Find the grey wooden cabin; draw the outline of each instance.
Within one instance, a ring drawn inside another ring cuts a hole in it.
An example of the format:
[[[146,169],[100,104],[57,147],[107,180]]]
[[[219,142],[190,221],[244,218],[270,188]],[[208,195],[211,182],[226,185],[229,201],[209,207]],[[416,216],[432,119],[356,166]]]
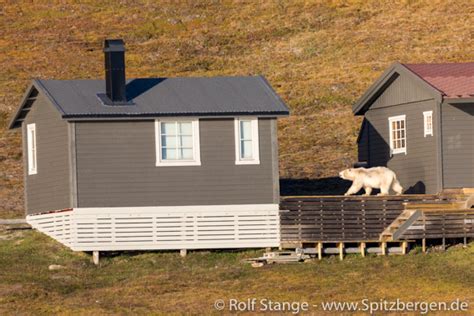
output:
[[[395,171],[406,193],[437,193],[447,189],[474,188],[474,63],[418,64],[405,64],[395,63],[382,74],[353,107],[354,114],[364,116],[358,139],[358,160],[370,167],[379,166],[386,166]]]
[[[278,204],[279,192],[277,118],[289,114],[288,108],[262,76],[235,77],[163,78],[125,79],[125,50],[122,40],[109,40],[104,44],[106,80],[33,80],[10,125],[11,129],[22,128],[25,171],[25,197],[27,220],[35,227],[76,250],[179,249],[206,248],[271,247],[279,244]]]

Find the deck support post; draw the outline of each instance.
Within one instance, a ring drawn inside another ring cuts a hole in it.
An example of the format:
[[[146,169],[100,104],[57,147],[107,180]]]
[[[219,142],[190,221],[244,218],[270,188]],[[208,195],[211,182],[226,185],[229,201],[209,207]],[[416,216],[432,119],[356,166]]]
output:
[[[422,253],[426,253],[426,240],[424,237],[422,240]]]
[[[463,241],[464,248],[467,247],[467,237],[465,237],[464,236]]]
[[[442,239],[442,250],[445,251],[446,249],[446,240],[444,236]]]
[[[381,245],[381,253],[384,257],[387,253],[387,244],[386,242],[382,242]]]
[[[362,257],[365,257],[365,252],[366,244],[365,242],[361,242],[360,245],[360,252]]]
[[[185,257],[187,256],[187,249],[181,249],[180,252],[180,256],[184,258]]]
[[[93,251],[92,256],[92,260],[95,265],[99,265],[100,257],[100,252],[98,251]]]
[[[338,244],[339,252],[339,259],[342,260],[344,259],[344,244],[345,243],[341,242]]]
[[[318,260],[322,260],[322,256],[323,246],[322,242],[318,242],[317,247]]]
[[[408,242],[406,241],[402,241],[401,245],[402,251],[402,255],[406,255],[407,253]]]

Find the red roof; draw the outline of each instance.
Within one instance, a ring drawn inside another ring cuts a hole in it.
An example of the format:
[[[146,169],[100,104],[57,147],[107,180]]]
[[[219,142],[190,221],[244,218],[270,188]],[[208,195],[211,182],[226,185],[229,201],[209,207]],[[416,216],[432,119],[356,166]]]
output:
[[[443,94],[448,97],[453,98],[461,98],[474,96],[474,62],[470,63],[451,63],[429,64],[402,64],[407,68]]]

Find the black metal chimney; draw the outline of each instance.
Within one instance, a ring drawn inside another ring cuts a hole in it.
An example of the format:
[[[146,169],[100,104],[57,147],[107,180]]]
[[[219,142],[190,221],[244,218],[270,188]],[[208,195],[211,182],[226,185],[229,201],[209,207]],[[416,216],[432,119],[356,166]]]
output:
[[[106,90],[106,95],[112,104],[127,104],[126,93],[125,61],[125,47],[122,39],[106,39],[104,43],[105,68]]]

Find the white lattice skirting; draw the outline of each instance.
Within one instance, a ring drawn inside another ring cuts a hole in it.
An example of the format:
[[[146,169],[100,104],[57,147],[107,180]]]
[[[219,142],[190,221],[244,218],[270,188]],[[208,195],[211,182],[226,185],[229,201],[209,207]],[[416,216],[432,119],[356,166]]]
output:
[[[76,251],[148,250],[169,249],[212,249],[277,247],[280,243],[278,204],[258,204],[256,205],[232,205],[157,207],[97,208],[77,208],[66,211],[26,216],[27,222],[34,228],[48,235]]]

